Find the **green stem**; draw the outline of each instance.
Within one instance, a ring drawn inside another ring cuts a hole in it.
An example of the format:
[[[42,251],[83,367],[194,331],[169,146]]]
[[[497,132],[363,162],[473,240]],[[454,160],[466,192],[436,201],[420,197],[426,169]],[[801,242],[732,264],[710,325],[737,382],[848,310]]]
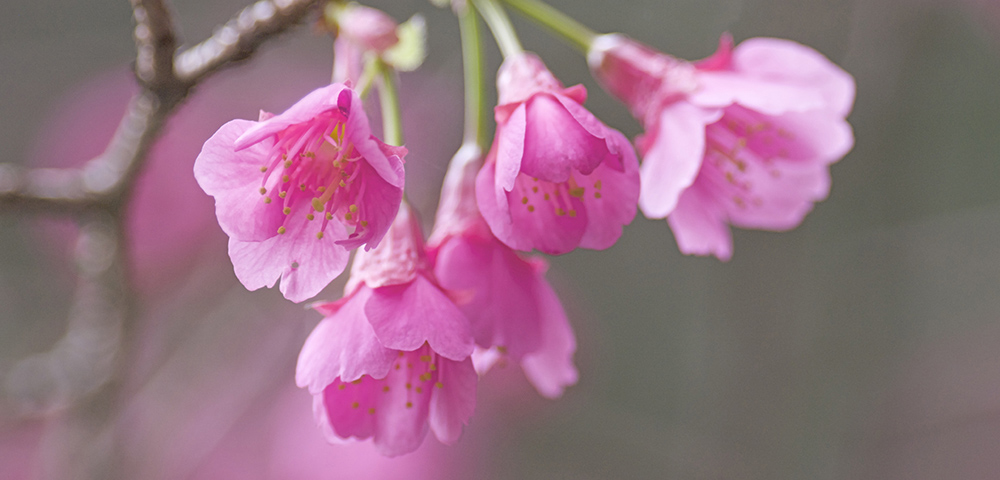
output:
[[[365,66],[355,88],[358,92],[361,99],[365,99],[368,96],[376,78],[381,71],[386,68],[377,57],[372,56],[365,62]],[[337,81],[336,77],[334,81]]]
[[[487,106],[483,73],[484,67],[484,58],[478,18],[474,7],[467,3],[465,9],[458,13],[463,57],[465,100],[465,120],[463,144],[473,143],[481,147],[485,145],[487,133],[486,128],[485,114]]]
[[[576,48],[584,52],[588,52],[597,33],[565,14],[540,0],[502,0],[507,4],[532,20],[551,30]]]
[[[492,32],[504,57],[515,55],[522,53],[523,49],[507,14],[494,0],[472,0],[476,8]]]
[[[382,76],[379,88],[379,94],[383,123],[383,134],[384,140],[387,144],[397,146],[403,146],[402,122],[398,91],[394,70],[383,62],[378,60]]]

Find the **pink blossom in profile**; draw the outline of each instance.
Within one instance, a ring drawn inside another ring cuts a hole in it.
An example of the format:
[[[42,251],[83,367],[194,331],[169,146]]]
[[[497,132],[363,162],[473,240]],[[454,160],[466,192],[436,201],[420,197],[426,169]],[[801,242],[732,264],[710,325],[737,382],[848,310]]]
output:
[[[843,157],[853,146],[853,133],[845,119],[853,105],[855,86],[851,76],[814,50],[786,39],[754,38],[734,47],[730,36],[723,36],[718,50],[712,57],[693,64],[679,60],[617,34],[597,37],[587,58],[596,77],[613,94],[629,106],[646,130],[636,142],[644,162],[641,168],[642,193],[638,204],[649,218],[667,218],[682,253],[714,256],[727,261],[733,253],[730,226],[781,231],[799,225],[814,203],[825,198],[830,190],[829,165]]]
[[[358,94],[343,84],[332,84],[310,93],[282,114],[273,115],[262,112],[260,121],[234,120],[222,126],[205,144],[195,163],[195,176],[204,191],[215,198],[218,223],[229,236],[229,252],[237,276],[248,289],[271,287],[281,278],[280,289],[287,299],[298,302],[314,296],[342,272],[346,265],[350,250],[365,245],[367,250],[377,245],[389,227],[402,199],[404,148],[386,145],[372,135]]]
[[[371,439],[382,455],[395,456],[411,452],[419,447],[429,428],[442,443],[454,444],[474,410],[477,378],[471,359],[474,341],[468,320],[437,282],[427,260],[419,223],[405,202],[386,237],[378,247],[370,251],[358,252],[343,299],[335,302],[314,304],[314,308],[325,316],[306,341],[298,359],[296,382],[314,395],[314,415],[330,442],[341,442],[346,439]]]
[[[560,396],[566,386],[574,384],[579,377],[572,358],[576,348],[576,341],[565,312],[554,291],[545,278],[546,262],[539,258],[526,259],[494,237],[475,205],[475,176],[483,160],[478,148],[466,145],[453,159],[443,186],[435,229],[428,244],[434,258],[435,273],[442,287],[457,292],[461,299],[457,304],[470,320],[479,353],[474,358],[476,369],[484,374],[501,356],[520,363],[528,379],[542,395],[551,398]]]
[[[494,112],[498,126],[495,141],[477,181],[477,201],[483,216],[496,237],[511,248],[527,251],[535,249],[549,254],[564,254],[576,248],[605,249],[616,243],[623,229],[635,216],[639,184],[638,163],[630,144],[621,133],[606,126],[582,106],[586,98],[586,89],[580,85],[564,89],[536,55],[525,53],[508,57],[498,72],[499,105]]]

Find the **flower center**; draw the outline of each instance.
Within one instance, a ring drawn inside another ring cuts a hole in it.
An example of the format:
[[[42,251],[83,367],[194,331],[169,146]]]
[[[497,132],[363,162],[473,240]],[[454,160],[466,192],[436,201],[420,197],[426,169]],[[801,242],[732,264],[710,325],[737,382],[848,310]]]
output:
[[[520,205],[530,213],[534,213],[539,208],[550,208],[556,216],[563,216],[576,217],[578,203],[602,199],[601,189],[602,185],[600,180],[595,181],[592,185],[584,185],[578,182],[575,176],[571,176],[566,182],[556,183],[540,180],[522,173],[517,177],[514,190],[520,197]]]
[[[363,196],[365,187],[361,173],[363,158],[349,141],[344,120],[336,115],[329,115],[304,124],[292,125],[277,135],[277,140],[267,156],[269,163],[260,167],[262,177],[260,190],[265,204],[280,201],[282,215],[288,216],[295,210],[312,222],[319,215],[316,237],[322,239],[329,221],[336,219],[346,226],[354,227],[356,235],[368,227],[368,222],[362,218],[356,201]],[[279,234],[284,234],[288,229],[283,225],[277,229]],[[310,208],[296,209],[302,202],[308,204]]]

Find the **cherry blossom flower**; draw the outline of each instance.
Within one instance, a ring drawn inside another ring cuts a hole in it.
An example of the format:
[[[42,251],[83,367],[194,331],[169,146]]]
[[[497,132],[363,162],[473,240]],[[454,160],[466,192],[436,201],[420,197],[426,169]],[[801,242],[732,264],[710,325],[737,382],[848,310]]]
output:
[[[853,134],[845,118],[852,108],[855,87],[852,77],[813,49],[785,40],[755,37],[734,48],[730,36],[723,36],[717,54],[693,64],[668,56],[618,34],[597,37],[587,58],[595,75],[609,91],[629,106],[647,132],[636,141],[643,159],[640,206],[649,218],[667,218],[682,253],[714,256],[727,261],[732,255],[732,238],[727,225],[768,230],[787,230],[799,225],[814,203],[827,197],[830,188],[829,165],[843,157],[853,146]]]
[[[314,413],[328,440],[338,442],[348,438],[371,439],[382,454],[393,456],[411,452],[419,446],[429,427],[441,442],[449,444],[457,440],[474,409],[477,377],[470,357],[474,344],[469,322],[447,294],[438,286],[426,257],[419,223],[405,203],[382,244],[369,252],[358,252],[344,298],[336,302],[313,305],[325,317],[307,339],[299,357],[296,380],[300,387],[307,387],[314,397]]]
[[[229,236],[229,252],[238,278],[249,290],[272,286],[281,277],[280,289],[287,299],[298,302],[312,297],[344,270],[351,249],[364,245],[367,250],[377,245],[389,227],[402,198],[404,148],[386,145],[373,136],[357,93],[342,84],[332,84],[310,93],[281,115],[262,113],[259,121],[235,120],[226,123],[205,144],[195,163],[195,175],[202,188],[215,198],[217,216],[221,227]]]
[[[572,360],[576,345],[574,336],[563,308],[544,275],[548,265],[541,258],[526,259],[496,239],[475,206],[475,177],[482,159],[478,149],[467,145],[457,153],[451,164],[443,186],[435,229],[429,241],[429,249],[434,260],[436,276],[443,287],[459,294],[462,298],[458,305],[469,319],[480,353],[473,357],[477,371],[484,373],[501,357],[505,356],[520,364],[529,380],[546,397],[558,397],[566,386],[576,382],[578,375]]]
[[[512,248],[526,251],[535,249],[552,254],[566,253],[576,248],[605,249],[614,244],[620,236],[623,227],[635,217],[639,183],[637,159],[629,143],[621,133],[606,126],[582,106],[586,98],[586,89],[580,85],[565,89],[534,54],[525,53],[508,57],[498,72],[499,105],[494,112],[498,126],[495,142],[477,179],[477,201],[483,216],[498,239]]]

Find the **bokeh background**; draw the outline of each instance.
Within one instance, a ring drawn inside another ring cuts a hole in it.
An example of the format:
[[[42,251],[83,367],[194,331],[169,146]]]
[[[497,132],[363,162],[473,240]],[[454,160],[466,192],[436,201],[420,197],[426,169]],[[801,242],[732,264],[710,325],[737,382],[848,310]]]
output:
[[[832,169],[833,191],[792,233],[736,231],[733,261],[681,256],[665,222],[636,218],[615,247],[603,252],[580,251],[554,259],[551,274],[578,332],[580,381],[558,401],[542,400],[511,367],[482,380],[479,407],[459,446],[442,448],[430,437],[416,454],[386,462],[363,446],[326,446],[310,421],[308,394],[293,387],[294,357],[319,315],[284,301],[274,291],[245,292],[232,275],[223,235],[212,219],[212,200],[198,190],[189,171],[202,142],[230,117],[255,118],[260,108],[279,112],[303,94],[329,81],[331,41],[306,26],[267,45],[252,61],[214,76],[198,89],[167,127],[128,212],[133,276],[138,296],[140,354],[129,380],[131,399],[121,415],[136,478],[360,478],[607,479],[1000,479],[1000,3],[993,0],[550,0],[553,4],[600,31],[620,31],[683,58],[709,56],[724,30],[741,40],[759,35],[790,38],[820,50],[855,76],[859,94],[851,117],[857,146]],[[102,150],[129,98],[133,52],[131,9],[122,0],[5,0],[0,12],[0,161],[35,166],[75,166]],[[75,402],[101,383],[100,342],[74,321],[76,227],[65,219],[0,212],[0,479],[56,477],[61,427]],[[451,14],[420,0],[371,0],[400,20],[424,11],[429,27],[429,56],[422,71],[402,76],[409,196],[430,220],[446,162],[460,142],[461,72],[456,26]],[[634,137],[638,124],[593,82],[580,55],[524,21],[515,21],[526,47],[539,53],[566,84],[584,83],[590,91],[589,107],[606,122]],[[239,0],[174,0],[174,8],[185,45],[199,41],[245,4]],[[490,66],[497,67],[500,54],[490,45]],[[324,294],[334,299],[343,280]]]

